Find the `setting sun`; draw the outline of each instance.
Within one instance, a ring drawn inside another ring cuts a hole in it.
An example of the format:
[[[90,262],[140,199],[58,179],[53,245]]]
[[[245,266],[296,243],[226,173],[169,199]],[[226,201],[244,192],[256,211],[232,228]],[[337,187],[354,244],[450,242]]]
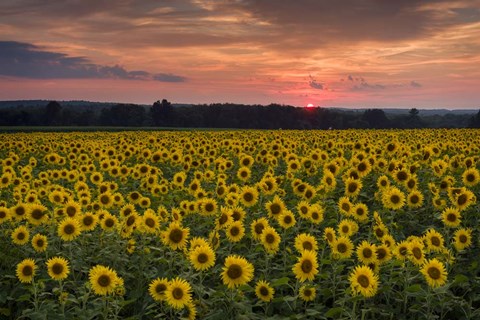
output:
[[[306,105],[306,108],[312,108],[315,106],[311,103],[310,103]]]

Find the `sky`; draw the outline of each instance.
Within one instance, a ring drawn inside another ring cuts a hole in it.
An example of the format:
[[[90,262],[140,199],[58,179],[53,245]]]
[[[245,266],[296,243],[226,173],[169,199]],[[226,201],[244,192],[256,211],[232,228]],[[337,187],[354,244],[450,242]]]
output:
[[[0,5],[0,100],[44,99],[49,100],[84,100],[151,104],[156,100],[166,99],[174,103],[218,103],[267,104],[274,103],[302,106],[369,108],[444,108],[453,109],[480,108],[480,0],[250,0],[1,0]]]

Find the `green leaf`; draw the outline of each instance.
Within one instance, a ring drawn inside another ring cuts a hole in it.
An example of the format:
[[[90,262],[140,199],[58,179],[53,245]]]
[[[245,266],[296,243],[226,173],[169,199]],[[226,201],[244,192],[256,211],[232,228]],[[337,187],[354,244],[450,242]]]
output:
[[[335,317],[341,315],[343,311],[343,308],[341,307],[335,307],[328,310],[325,315],[327,317]]]
[[[423,290],[422,289],[422,288],[420,284],[416,284],[412,285],[406,288],[406,291],[410,293],[415,293]]]
[[[462,274],[458,274],[455,276],[454,283],[455,284],[459,284],[464,283],[469,281],[469,278],[466,276]]]
[[[287,277],[282,277],[284,278],[277,279],[272,282],[272,287],[277,287],[279,286],[288,284],[289,280],[289,278]]]

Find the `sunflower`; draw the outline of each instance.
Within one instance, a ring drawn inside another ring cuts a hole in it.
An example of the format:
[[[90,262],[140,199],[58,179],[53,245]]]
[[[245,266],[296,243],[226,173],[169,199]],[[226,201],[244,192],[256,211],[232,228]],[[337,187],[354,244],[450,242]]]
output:
[[[413,239],[413,240],[409,242],[408,247],[409,257],[410,261],[416,265],[422,265],[425,260],[424,244],[422,240],[420,239]]]
[[[208,216],[215,215],[217,212],[217,201],[211,198],[202,198],[201,200],[200,213],[201,215]]]
[[[339,236],[341,237],[338,237],[330,244],[332,249],[332,256],[336,259],[346,259],[350,258],[353,252],[353,247],[354,247],[352,242],[349,238],[344,236]]]
[[[165,300],[169,305],[175,309],[181,309],[185,307],[185,306],[192,301],[191,292],[191,287],[189,283],[185,280],[178,277],[169,282],[166,290],[165,291]]]
[[[113,206],[114,204],[113,196],[110,192],[106,192],[101,194],[98,196],[98,203],[104,208],[109,208]]]
[[[312,281],[318,272],[318,264],[317,259],[316,252],[308,250],[304,250],[301,254],[301,257],[298,258],[298,262],[293,266],[292,270],[296,277],[300,282],[304,282],[307,280]]]
[[[461,211],[465,210],[467,208],[476,202],[476,198],[473,192],[465,188],[461,188],[460,190],[452,195],[451,198],[453,198],[452,203]]]
[[[87,212],[77,218],[81,226],[81,230],[84,231],[90,231],[94,230],[98,222],[98,217],[94,214],[91,212]]]
[[[92,288],[95,294],[100,295],[105,295],[112,294],[119,283],[119,279],[117,274],[114,270],[109,267],[106,267],[102,265],[96,265],[90,269],[89,274],[89,281]]]
[[[409,246],[407,241],[400,241],[395,247],[393,251],[394,256],[399,260],[404,261],[408,256]]]
[[[170,223],[167,229],[161,233],[161,238],[163,243],[168,246],[173,250],[181,249],[185,248],[190,232],[190,228],[183,228],[179,221],[174,221]]]
[[[472,244],[472,234],[471,236],[472,230],[470,229],[459,229],[455,232],[454,237],[454,247],[455,247],[457,251],[461,251],[468,247]]]
[[[64,208],[64,212],[70,217],[75,217],[79,214],[81,213],[81,208],[80,204],[74,201],[69,201],[65,204]]]
[[[81,234],[81,228],[80,224],[77,219],[73,218],[67,217],[60,222],[57,229],[57,234],[61,237],[63,241],[71,241],[73,240]]]
[[[363,186],[361,181],[350,177],[346,179],[345,184],[345,196],[354,197],[358,196],[359,192],[360,193],[362,186]]]
[[[315,251],[315,253],[318,249],[317,241],[315,237],[309,234],[305,233],[301,233],[296,236],[294,245],[298,252],[300,253],[304,251],[305,250]]]
[[[420,191],[416,190],[412,190],[407,196],[407,206],[410,208],[420,208],[423,204],[424,197],[422,193]]]
[[[324,219],[324,209],[320,204],[316,203],[314,204],[312,204],[309,208],[308,215],[308,219],[315,224],[317,224],[321,223]]]
[[[215,250],[220,246],[220,237],[219,233],[215,230],[212,230],[209,234],[208,241],[210,246]]]
[[[33,225],[38,226],[47,222],[49,218],[48,213],[48,208],[42,205],[33,203],[28,205],[29,207],[27,212],[26,217],[29,223]]]
[[[462,180],[464,185],[472,187],[476,185],[480,182],[480,173],[475,167],[471,167],[464,171],[462,175]]]
[[[17,205],[11,208],[10,209],[11,215],[15,220],[19,221],[25,219],[26,219],[28,211],[28,205],[23,203],[18,203]]]
[[[459,226],[461,221],[461,214],[458,209],[457,209],[453,207],[448,207],[450,208],[445,208],[442,213],[442,220],[446,227],[455,228]]]
[[[432,228],[431,228],[429,229],[428,229],[424,237],[428,250],[432,251],[439,252],[444,248],[444,239],[442,235],[439,232]]]
[[[379,189],[382,190],[383,190],[389,187],[390,186],[390,182],[387,176],[385,175],[383,175],[378,178],[376,183]]]
[[[285,229],[288,229],[296,224],[296,220],[294,215],[290,210],[286,210],[278,217],[278,221],[280,226]]]
[[[264,229],[268,226],[269,226],[269,224],[267,219],[262,217],[253,221],[250,226],[251,230],[251,235],[254,240],[260,240],[260,238]]]
[[[300,289],[299,291],[299,295],[302,300],[306,302],[315,300],[316,295],[316,291],[315,287],[308,285],[303,285]]]
[[[430,260],[426,260],[422,267],[420,271],[424,276],[429,286],[434,288],[442,286],[446,283],[447,277],[447,273],[443,264],[435,258]]]
[[[310,204],[306,201],[303,200],[298,203],[296,207],[299,216],[304,219],[308,219],[309,217],[308,213],[310,208]]]
[[[228,288],[232,289],[241,285],[243,285],[251,281],[253,277],[254,271],[254,266],[243,257],[236,255],[229,255],[225,260],[222,274],[222,278],[223,282]]]
[[[264,195],[270,195],[274,194],[277,190],[278,186],[277,181],[274,177],[265,177],[260,180],[259,185],[261,190]]]
[[[100,221],[100,225],[103,230],[109,232],[115,231],[115,230],[118,225],[118,218],[115,216],[106,211],[105,212],[102,219]]]
[[[142,225],[142,230],[146,232],[147,233],[152,233],[150,234],[156,233],[156,232],[160,226],[160,218],[156,215],[154,211],[150,209],[147,209],[144,213],[142,220],[143,224]]]
[[[70,271],[69,267],[68,262],[67,260],[61,257],[54,257],[52,258],[51,258],[46,262],[47,268],[48,273],[51,278],[55,280],[61,280],[66,279]]]
[[[357,246],[356,250],[356,254],[358,259],[362,264],[367,265],[371,263],[375,263],[378,262],[376,252],[376,248],[375,244],[372,244],[365,240],[361,242],[361,244]]]
[[[37,267],[34,260],[32,259],[25,259],[18,264],[17,265],[16,270],[16,274],[20,282],[25,283],[30,283],[32,282],[36,272]]]
[[[382,243],[381,245],[377,245],[375,249],[375,253],[379,264],[383,264],[391,260],[392,255],[391,250],[388,246]]]
[[[260,236],[260,240],[265,249],[268,253],[272,254],[276,253],[279,249],[279,245],[281,240],[280,236],[274,228],[269,226],[266,226],[263,230]]]
[[[338,234],[342,236],[350,237],[355,234],[358,230],[358,225],[355,221],[348,219],[343,219],[339,222],[338,227]]]
[[[243,166],[239,168],[236,175],[238,179],[244,182],[246,182],[250,179],[251,175],[251,171],[249,167]]]
[[[13,231],[11,235],[12,240],[14,244],[20,245],[24,245],[29,242],[30,233],[26,226],[21,225],[16,228]]]
[[[328,227],[324,229],[324,236],[323,236],[326,241],[331,245],[332,245],[335,240],[336,242],[336,234],[334,229],[330,227]]]
[[[268,302],[272,300],[275,293],[275,291],[268,282],[264,281],[265,280],[260,280],[256,282],[255,290],[256,296],[261,300],[265,302]]]
[[[240,200],[242,204],[246,207],[251,207],[255,205],[257,203],[259,194],[258,193],[257,189],[255,187],[247,186],[243,188],[242,189],[240,193]]]
[[[212,267],[215,263],[215,258],[216,258],[214,250],[208,245],[200,245],[190,251],[189,255],[189,259],[193,266],[197,271],[203,271],[207,270]]]
[[[349,197],[345,196],[343,197],[341,197],[338,202],[338,206],[340,213],[345,215],[348,216],[352,213],[351,212],[353,206],[351,202],[350,201]]]
[[[245,234],[245,229],[242,222],[240,221],[235,221],[228,225],[226,229],[226,235],[228,240],[232,242],[238,242],[242,239]]]
[[[163,301],[167,298],[165,294],[169,284],[169,281],[165,278],[155,278],[149,285],[149,293],[154,300],[157,301]]]
[[[4,223],[5,222],[10,220],[11,218],[10,210],[6,207],[0,207],[0,224]]]
[[[283,213],[286,208],[285,204],[284,203],[278,196],[279,195],[275,195],[273,199],[265,204],[265,209],[267,210],[268,214],[268,215],[271,219],[272,217],[277,218]]]
[[[36,252],[42,252],[46,251],[48,245],[48,241],[46,236],[41,234],[36,234],[32,239],[31,243],[33,247]]]
[[[366,222],[368,219],[368,206],[362,203],[358,203],[354,205],[351,210],[351,214],[355,220],[359,221],[360,222]]]
[[[356,266],[349,276],[350,286],[353,294],[355,295],[360,294],[365,297],[373,297],[377,293],[379,281],[378,276],[367,266]]]
[[[385,190],[382,194],[382,203],[384,207],[384,208],[388,209],[397,210],[403,207],[405,203],[405,197],[404,193],[397,188],[395,187],[389,187],[389,188]]]

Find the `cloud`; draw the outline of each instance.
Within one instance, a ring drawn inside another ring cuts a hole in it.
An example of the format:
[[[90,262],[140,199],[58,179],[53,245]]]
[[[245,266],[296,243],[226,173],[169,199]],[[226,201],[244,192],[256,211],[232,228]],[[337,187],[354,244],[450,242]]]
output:
[[[411,87],[419,88],[423,86],[419,83],[415,81],[411,81],[410,84]]]
[[[86,57],[72,57],[63,53],[46,51],[32,44],[12,41],[0,41],[0,75],[7,76],[37,79],[65,79],[92,78],[103,79],[101,78],[136,80],[153,80],[165,82],[184,82],[187,78],[171,74],[162,73],[153,75],[149,72],[140,70],[136,71],[129,71],[119,65],[111,66],[104,66],[92,63]]]
[[[309,79],[310,77],[309,86],[312,88],[320,90],[324,90],[324,86],[326,86],[322,83],[317,82],[316,79],[314,79],[310,74]]]

